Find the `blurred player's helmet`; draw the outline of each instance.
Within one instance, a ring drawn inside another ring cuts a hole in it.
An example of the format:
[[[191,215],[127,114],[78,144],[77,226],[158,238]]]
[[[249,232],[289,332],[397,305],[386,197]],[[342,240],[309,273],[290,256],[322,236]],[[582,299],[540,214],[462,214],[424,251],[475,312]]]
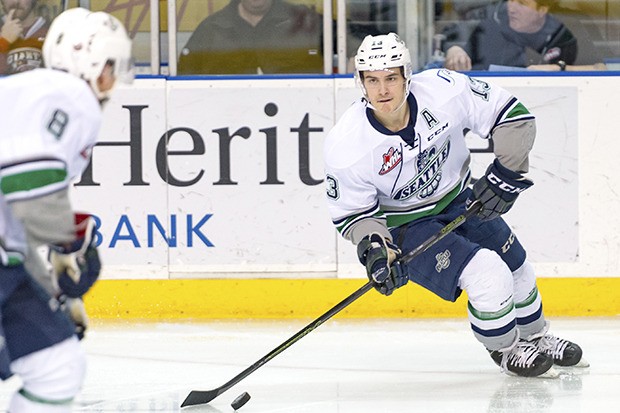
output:
[[[367,93],[363,84],[361,71],[373,71],[399,67],[403,67],[403,75],[406,80],[406,86],[408,90],[411,81],[412,67],[410,53],[404,42],[400,38],[396,33],[390,33],[386,35],[366,36],[359,47],[355,59],[355,76],[358,86],[360,86],[365,96]]]
[[[113,73],[117,82],[130,83],[133,79],[133,68],[131,56],[131,41],[122,23],[113,16],[104,12],[91,12],[83,8],[71,8],[61,14],[53,20],[43,46],[43,55],[46,66],[52,68],[68,72],[87,81],[100,100],[109,98],[109,91],[101,92],[96,82],[107,62],[113,66]]]

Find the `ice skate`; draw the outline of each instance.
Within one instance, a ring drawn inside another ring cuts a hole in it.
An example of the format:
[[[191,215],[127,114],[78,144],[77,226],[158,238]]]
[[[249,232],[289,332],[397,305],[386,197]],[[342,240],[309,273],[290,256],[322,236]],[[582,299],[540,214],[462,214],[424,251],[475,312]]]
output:
[[[582,349],[576,344],[568,340],[562,339],[547,332],[550,324],[546,323],[544,328],[538,333],[528,337],[527,341],[534,343],[540,352],[552,357],[555,365],[561,367],[578,367],[582,368],[589,367],[589,363],[582,357]]]
[[[558,377],[558,373],[553,369],[553,359],[548,355],[540,352],[533,342],[521,340],[517,337],[514,343],[510,346],[506,348],[497,350],[489,350],[491,358],[502,368],[502,372],[513,375],[525,377],[534,377],[553,378]]]

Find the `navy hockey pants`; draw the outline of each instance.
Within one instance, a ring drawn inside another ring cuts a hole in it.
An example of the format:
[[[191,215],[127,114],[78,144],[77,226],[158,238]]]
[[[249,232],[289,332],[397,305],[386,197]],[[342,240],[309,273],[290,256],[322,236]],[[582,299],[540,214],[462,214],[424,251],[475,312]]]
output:
[[[9,363],[21,357],[51,346],[64,340],[74,334],[74,326],[68,318],[58,307],[55,300],[50,297],[32,278],[26,271],[23,265],[5,267],[0,265],[0,379],[6,379],[12,375]]]
[[[489,221],[482,221],[475,216],[466,220],[463,224],[427,250],[409,262],[407,268],[410,280],[426,288],[445,300],[456,301],[462,291],[458,288],[458,280],[464,268],[478,250],[482,247],[495,251],[513,272],[524,263],[526,256],[524,249],[502,217]],[[465,202],[471,194],[471,188],[464,191],[438,215],[422,218],[396,228],[391,231],[394,240],[401,248],[403,255],[416,248],[454,219],[465,212],[466,207]]]

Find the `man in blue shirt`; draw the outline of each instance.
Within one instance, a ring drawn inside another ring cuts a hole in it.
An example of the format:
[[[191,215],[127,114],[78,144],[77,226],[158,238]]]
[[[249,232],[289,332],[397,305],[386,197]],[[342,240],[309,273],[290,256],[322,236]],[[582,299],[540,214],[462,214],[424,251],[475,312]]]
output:
[[[464,25],[457,26],[455,30],[447,34],[447,44],[461,42],[448,48],[446,52],[445,68],[462,71],[473,70],[487,70],[490,65],[498,65],[524,67],[534,64],[556,64],[563,67],[574,63],[577,56],[577,39],[560,20],[548,13],[558,0],[509,0],[489,5],[483,9],[481,20],[468,37],[464,30]]]

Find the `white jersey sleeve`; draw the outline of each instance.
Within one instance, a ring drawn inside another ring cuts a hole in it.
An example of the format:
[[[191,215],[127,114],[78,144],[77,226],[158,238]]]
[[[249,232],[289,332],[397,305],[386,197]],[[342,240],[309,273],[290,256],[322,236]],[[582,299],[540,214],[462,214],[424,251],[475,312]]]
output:
[[[481,137],[492,139],[494,144],[494,153],[502,165],[514,171],[521,172],[527,172],[529,167],[528,157],[533,145],[536,133],[535,118],[520,101],[505,90],[479,79],[459,75],[454,78],[467,78],[469,85],[469,96],[466,94],[462,95],[468,103],[472,124],[471,130]],[[496,115],[495,119],[488,116],[490,107]]]
[[[429,70],[416,75],[416,85],[412,88],[415,95],[417,89],[426,93],[429,98],[437,100],[436,105],[443,105],[446,109],[455,111],[459,116],[464,124],[475,133],[484,138],[491,138],[495,129],[501,126],[525,120],[533,120],[534,117],[521,102],[508,91],[491,83],[456,72],[445,69]],[[437,91],[433,97],[433,90]]]
[[[368,126],[358,120],[365,117],[366,106],[362,101],[358,101],[346,112],[329,134],[324,147],[324,158],[326,162],[326,180],[329,208],[337,228],[345,237],[356,244],[366,235],[372,232],[378,232],[391,241],[391,237],[386,225],[386,218],[379,205],[378,190],[373,181],[368,178],[373,166],[371,154],[368,149],[373,147],[372,139],[376,136],[363,131]],[[352,144],[351,139],[352,135],[362,141]]]
[[[102,114],[100,104],[86,82],[64,72],[46,69],[38,69],[0,79],[0,111],[9,121],[3,123],[3,131],[0,135],[0,209],[3,219],[0,223],[0,238],[7,251],[0,252],[5,262],[11,253],[24,253],[27,227],[31,225],[33,236],[43,242],[58,242],[70,240],[73,235],[73,217],[68,198],[68,188],[72,181],[80,175],[88,164],[92,148],[96,142],[100,127]]]

